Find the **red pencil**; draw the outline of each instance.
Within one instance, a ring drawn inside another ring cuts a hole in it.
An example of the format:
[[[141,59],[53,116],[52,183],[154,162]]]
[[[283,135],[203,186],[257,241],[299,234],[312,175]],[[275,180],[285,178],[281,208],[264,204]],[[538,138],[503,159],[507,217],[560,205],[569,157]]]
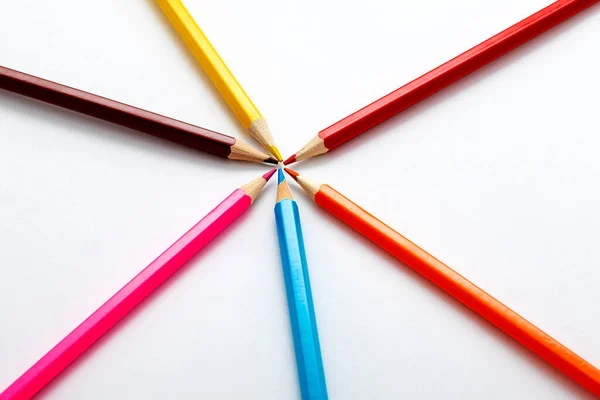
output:
[[[272,175],[277,171],[273,169],[262,176],[235,190],[214,209],[115,294],[22,375],[4,391],[0,395],[0,400],[28,400],[42,389],[109,330],[114,326],[149,295],[178,270],[193,256],[250,207]]]
[[[415,271],[514,339],[561,372],[595,395],[600,397],[600,370],[589,363],[477,286],[446,265],[376,218],[328,185],[310,179],[292,170],[285,169],[312,198],[320,206]]]
[[[563,21],[577,14],[600,0],[559,0],[527,18],[411,82],[323,130],[314,137],[301,149],[284,162],[287,166],[291,163],[326,153],[444,88],[539,35]]]

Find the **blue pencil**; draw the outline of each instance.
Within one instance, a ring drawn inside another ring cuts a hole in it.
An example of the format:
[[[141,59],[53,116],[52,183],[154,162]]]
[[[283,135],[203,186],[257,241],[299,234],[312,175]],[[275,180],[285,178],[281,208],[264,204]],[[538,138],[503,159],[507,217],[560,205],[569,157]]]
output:
[[[292,196],[282,170],[278,169],[278,178],[277,201],[274,209],[278,234],[289,311],[301,393],[303,400],[323,400],[328,398],[313,301],[298,208],[297,204]]]

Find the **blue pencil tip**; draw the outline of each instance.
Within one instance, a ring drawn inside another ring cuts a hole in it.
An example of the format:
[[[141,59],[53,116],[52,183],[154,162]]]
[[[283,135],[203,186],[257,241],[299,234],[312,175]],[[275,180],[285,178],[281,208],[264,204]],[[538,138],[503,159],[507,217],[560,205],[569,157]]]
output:
[[[278,169],[278,186],[281,182],[285,181],[285,177],[282,169]]]

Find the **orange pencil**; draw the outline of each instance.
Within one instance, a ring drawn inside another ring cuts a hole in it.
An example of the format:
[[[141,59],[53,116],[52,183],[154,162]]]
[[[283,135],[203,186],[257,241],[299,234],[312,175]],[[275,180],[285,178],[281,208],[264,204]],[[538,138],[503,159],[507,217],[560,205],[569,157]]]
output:
[[[285,169],[312,198],[317,204],[436,285],[540,357],[548,363],[596,396],[600,397],[600,370],[586,361],[455,271],[438,260],[329,186],[310,179],[292,170]]]

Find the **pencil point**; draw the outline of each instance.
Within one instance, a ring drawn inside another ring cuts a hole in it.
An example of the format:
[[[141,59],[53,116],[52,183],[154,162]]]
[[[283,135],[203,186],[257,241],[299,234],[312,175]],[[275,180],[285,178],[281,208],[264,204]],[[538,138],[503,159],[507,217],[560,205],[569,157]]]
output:
[[[284,174],[282,169],[278,169],[278,178],[277,195],[276,202],[278,202],[284,199],[288,199],[293,200],[293,196],[292,195]]]
[[[297,172],[288,168],[283,169],[314,199],[317,192],[319,192],[320,188],[323,184],[309,178],[303,175],[301,175]]]
[[[281,162],[283,159],[277,147],[276,147],[268,126],[266,122],[263,117],[254,120],[247,129],[248,133],[266,149],[279,161]]]
[[[289,159],[284,162],[285,165],[317,156],[321,154],[325,154],[329,151],[325,144],[324,140],[317,134]]]
[[[283,159],[280,152],[276,146],[268,146],[268,149],[271,154],[273,154],[278,161],[278,162],[282,162],[283,160]]]
[[[288,168],[284,168],[285,172],[287,172],[296,182],[297,180],[298,175],[299,177],[299,173],[295,171]]]
[[[262,175],[262,178],[266,180],[267,181],[274,175],[277,170],[277,168],[275,168]]]
[[[262,152],[255,149],[249,145],[240,140],[236,139],[234,144],[230,148],[231,152],[228,157],[230,159],[247,161],[258,162],[264,162],[273,164],[277,165],[278,161],[274,158]]]
[[[240,187],[239,189],[243,190],[251,199],[252,204],[260,194],[262,190],[266,185],[269,178],[273,176],[276,170],[274,169]]]
[[[291,156],[283,162],[284,165],[288,165],[295,162],[296,160],[296,154],[294,154]]]
[[[278,171],[278,184],[279,184],[283,181],[285,181],[285,177],[283,173],[283,170],[281,169],[276,170]]]

